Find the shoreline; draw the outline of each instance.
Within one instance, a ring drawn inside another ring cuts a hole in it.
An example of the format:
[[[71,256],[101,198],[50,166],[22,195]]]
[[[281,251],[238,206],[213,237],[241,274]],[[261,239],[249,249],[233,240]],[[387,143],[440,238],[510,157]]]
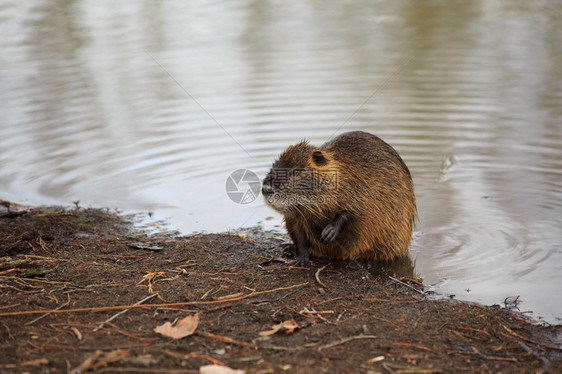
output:
[[[421,282],[408,273],[409,264],[381,266],[378,274],[318,258],[309,269],[291,266],[279,247],[281,240],[269,233],[257,231],[245,234],[202,234],[179,236],[168,232],[144,233],[116,214],[104,209],[77,208],[73,209],[54,207],[35,207],[20,215],[20,208],[0,209],[0,357],[0,372],[44,372],[48,368],[60,371],[91,364],[85,370],[104,367],[117,371],[135,370],[197,372],[202,365],[218,363],[249,372],[305,372],[322,368],[321,372],[395,372],[411,370],[428,373],[467,371],[492,372],[557,372],[562,369],[561,325],[549,326],[530,322],[525,315],[496,307],[455,300],[445,300],[432,298]],[[198,314],[200,322],[194,335],[171,341],[152,330],[165,322]],[[122,313],[110,321],[102,323],[118,313]],[[273,329],[275,333],[259,335]]]

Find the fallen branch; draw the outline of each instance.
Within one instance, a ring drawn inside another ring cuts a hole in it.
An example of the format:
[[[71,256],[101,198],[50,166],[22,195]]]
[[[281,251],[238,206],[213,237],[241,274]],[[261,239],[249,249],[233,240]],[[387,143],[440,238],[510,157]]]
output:
[[[198,301],[178,302],[172,303],[150,304],[128,305],[97,307],[81,308],[57,310],[58,309],[50,310],[32,310],[13,312],[0,313],[0,317],[38,314],[47,313],[59,314],[64,313],[89,312],[98,312],[114,310],[118,310],[138,308],[172,307],[175,306],[200,305],[205,305],[223,303],[243,300],[258,295],[270,293],[304,286],[308,284],[307,282],[286,287],[282,287],[269,290],[252,292],[246,295],[229,299],[216,300],[212,301]]]

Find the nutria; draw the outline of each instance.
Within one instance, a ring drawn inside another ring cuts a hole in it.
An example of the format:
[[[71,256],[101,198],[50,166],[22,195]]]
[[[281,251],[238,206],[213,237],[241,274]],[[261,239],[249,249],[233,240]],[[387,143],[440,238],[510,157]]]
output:
[[[375,135],[360,131],[343,133],[319,147],[313,146],[304,141],[288,147],[275,162],[263,182],[262,192],[268,204],[283,214],[288,233],[294,244],[297,256],[296,262],[301,265],[309,262],[309,255],[341,259],[385,261],[407,256],[416,211],[412,177],[406,165],[395,149]]]

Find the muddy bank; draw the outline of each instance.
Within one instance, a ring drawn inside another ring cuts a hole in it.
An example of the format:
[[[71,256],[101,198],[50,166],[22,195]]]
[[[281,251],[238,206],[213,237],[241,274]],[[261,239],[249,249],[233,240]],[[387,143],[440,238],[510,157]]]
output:
[[[355,373],[546,372],[553,373],[562,371],[560,340],[561,327],[532,322],[499,307],[487,307],[455,301],[439,300],[430,297],[419,280],[414,279],[410,262],[379,267],[378,273],[327,261],[315,261],[312,268],[292,267],[280,246],[282,239],[268,233],[218,234],[179,237],[168,233],[149,235],[136,231],[122,218],[105,210],[94,209],[28,208],[11,206],[0,210],[0,372],[129,372],[198,373],[201,366],[209,364],[224,365],[251,373]],[[194,334],[175,340],[154,331],[155,327],[196,315],[200,318]]]

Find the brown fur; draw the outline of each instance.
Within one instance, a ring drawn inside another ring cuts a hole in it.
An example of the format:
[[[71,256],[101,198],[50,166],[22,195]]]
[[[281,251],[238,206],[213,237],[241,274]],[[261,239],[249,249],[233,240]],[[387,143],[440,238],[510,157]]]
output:
[[[287,230],[296,246],[300,242],[307,252],[314,256],[345,259],[357,259],[390,260],[407,255],[416,211],[412,180],[409,170],[399,155],[392,147],[376,136],[362,131],[356,131],[343,134],[319,147],[315,147],[304,142],[288,147],[281,155],[264,181],[264,194],[268,203],[283,213]],[[322,240],[323,230],[337,220],[337,216],[345,216],[344,223],[333,241]]]

